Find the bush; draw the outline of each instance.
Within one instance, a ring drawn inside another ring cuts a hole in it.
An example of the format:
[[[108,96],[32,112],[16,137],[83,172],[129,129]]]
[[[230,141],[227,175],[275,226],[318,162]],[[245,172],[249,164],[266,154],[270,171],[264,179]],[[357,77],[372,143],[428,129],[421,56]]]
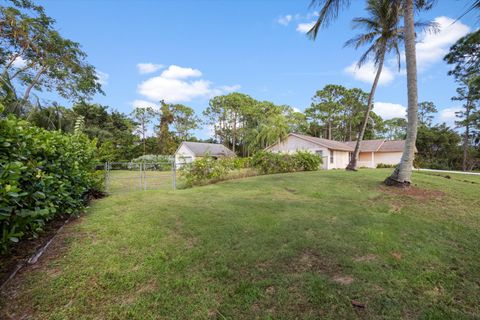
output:
[[[84,134],[69,135],[54,131],[48,131],[31,125],[27,122],[10,115],[5,118],[0,118],[0,230],[0,251],[5,252],[11,244],[19,241],[22,237],[35,236],[41,231],[46,222],[61,214],[71,215],[77,213],[84,208],[85,200],[91,192],[99,191],[103,186],[103,176],[95,173],[95,141],[90,141]]]
[[[145,170],[163,171],[167,171],[172,169],[172,164],[175,158],[174,156],[168,155],[161,155],[147,154],[149,155],[144,155],[134,159],[130,162],[134,164],[130,169],[134,169],[139,167],[135,164],[141,163],[145,163],[147,164],[144,169]]]
[[[302,171],[314,171],[319,169],[322,160],[318,155],[308,152],[304,152],[300,151],[294,154],[276,153],[261,151],[254,155],[251,161],[252,166],[257,169],[258,169],[261,174],[269,174]]]
[[[376,168],[394,168],[398,165],[388,164],[378,163],[380,164],[377,164]]]
[[[221,180],[225,178],[229,172],[235,169],[235,158],[223,158],[217,159],[207,156],[206,157],[200,158],[187,165],[182,166],[180,171],[182,176],[185,178],[186,186],[189,187],[196,185],[204,184],[208,182],[217,181]]]

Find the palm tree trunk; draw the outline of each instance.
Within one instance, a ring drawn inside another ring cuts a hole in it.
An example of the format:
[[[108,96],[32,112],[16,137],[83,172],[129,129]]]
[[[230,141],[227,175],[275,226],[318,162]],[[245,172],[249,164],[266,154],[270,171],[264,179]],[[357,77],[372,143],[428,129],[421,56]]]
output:
[[[405,49],[407,72],[408,109],[407,114],[407,128],[405,145],[400,163],[391,175],[385,180],[385,184],[391,186],[397,186],[404,187],[410,185],[413,165],[415,146],[417,134],[418,112],[417,72],[416,61],[415,35],[414,24],[414,0],[406,0],[405,3],[404,23],[405,27]]]
[[[371,112],[373,105],[373,100],[378,83],[383,67],[384,60],[385,54],[385,48],[383,48],[383,52],[381,57],[379,61],[378,68],[369,96],[368,100],[367,107],[360,132],[359,132],[354,151],[350,161],[345,170],[357,171],[357,160],[359,156],[361,140],[362,142],[368,121],[370,112]]]

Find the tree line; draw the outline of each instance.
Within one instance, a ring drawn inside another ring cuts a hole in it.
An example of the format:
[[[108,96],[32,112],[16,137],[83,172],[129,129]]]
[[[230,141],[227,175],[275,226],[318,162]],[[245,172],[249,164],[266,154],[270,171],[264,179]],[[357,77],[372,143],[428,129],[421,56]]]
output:
[[[455,126],[461,129],[462,136],[444,124],[432,125],[436,107],[432,102],[418,102],[416,91],[416,70],[414,64],[415,56],[412,52],[412,31],[426,29],[435,32],[437,27],[434,23],[421,23],[412,20],[412,10],[426,10],[435,4],[431,1],[395,0],[366,0],[366,16],[353,19],[354,28],[364,30],[345,44],[355,48],[368,47],[359,60],[358,66],[372,60],[377,72],[369,92],[334,84],[329,84],[315,92],[310,105],[302,112],[293,107],[255,99],[247,94],[237,92],[212,98],[202,113],[198,114],[189,106],[160,101],[155,109],[147,106],[135,109],[129,114],[92,102],[91,98],[102,91],[99,76],[78,43],[65,38],[55,29],[55,21],[47,16],[43,8],[28,0],[9,0],[10,6],[0,6],[0,102],[6,107],[2,114],[13,113],[45,129],[72,132],[76,121],[82,119],[84,133],[97,141],[98,161],[130,160],[145,154],[172,154],[183,140],[200,141],[195,135],[198,129],[207,127],[213,135],[205,141],[223,143],[241,156],[249,156],[284,137],[291,131],[339,141],[358,141],[349,169],[355,169],[359,143],[364,139],[406,139],[407,143],[401,165],[391,178],[398,183],[408,182],[415,143],[419,151],[415,162],[420,165],[439,168],[471,170],[479,167],[479,97],[480,93],[479,52],[480,35],[478,30],[458,40],[444,60],[454,68],[450,72],[458,84],[457,94],[453,99],[464,103]],[[400,66],[400,47],[406,45],[408,89],[408,118],[383,119],[373,111],[375,96],[384,61],[389,54],[394,54]],[[339,8],[347,7],[349,1],[317,1],[312,2],[321,9],[317,22],[309,33],[313,39],[318,31],[337,15]],[[70,101],[71,106],[62,106],[55,102],[41,103],[39,96],[44,91],[53,92]]]

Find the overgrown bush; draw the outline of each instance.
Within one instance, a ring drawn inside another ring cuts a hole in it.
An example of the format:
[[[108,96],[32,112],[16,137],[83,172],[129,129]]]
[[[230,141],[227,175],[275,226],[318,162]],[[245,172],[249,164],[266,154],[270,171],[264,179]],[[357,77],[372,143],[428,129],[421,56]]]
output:
[[[225,178],[229,172],[235,169],[235,158],[223,158],[217,159],[207,156],[205,157],[196,159],[191,163],[187,165],[182,166],[181,170],[181,174],[185,180],[186,186],[190,187],[194,185],[199,185],[204,184],[211,181],[216,181],[221,180]]]
[[[24,237],[36,236],[42,229],[46,222],[61,214],[70,215],[75,214],[84,208],[85,200],[91,192],[99,191],[102,187],[103,175],[96,174],[94,170],[95,141],[91,141],[83,134],[67,135],[57,131],[48,131],[31,125],[27,122],[10,115],[0,119],[0,229],[1,233],[0,242],[0,251],[5,252],[11,244]]]
[[[254,155],[251,161],[252,166],[258,170],[262,174],[269,174],[302,171],[311,171],[318,170],[323,160],[318,155],[308,152],[304,152],[300,151],[294,154],[276,153],[261,151]]]

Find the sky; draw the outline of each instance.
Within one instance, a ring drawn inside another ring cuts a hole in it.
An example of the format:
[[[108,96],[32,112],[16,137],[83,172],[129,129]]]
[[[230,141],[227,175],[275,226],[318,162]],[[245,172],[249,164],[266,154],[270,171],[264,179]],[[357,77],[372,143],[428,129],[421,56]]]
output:
[[[361,69],[356,68],[356,61],[364,51],[343,47],[343,43],[361,31],[351,29],[351,19],[365,16],[364,1],[353,1],[349,9],[342,12],[339,18],[326,29],[321,30],[315,42],[304,35],[318,13],[309,6],[310,0],[208,0],[147,1],[105,0],[47,0],[39,2],[56,21],[56,26],[64,36],[80,43],[88,56],[88,61],[96,67],[105,93],[94,97],[93,101],[127,113],[138,107],[158,104],[161,99],[171,103],[181,103],[192,107],[199,115],[206,108],[211,97],[236,91],[248,94],[257,100],[268,100],[278,104],[287,104],[302,111],[309,106],[316,91],[328,84],[339,84],[349,87],[359,87],[369,92],[374,75],[373,67],[370,63]],[[455,22],[471,1],[465,0],[440,0],[431,11],[419,13],[417,18],[423,21],[434,20],[440,25],[440,32],[436,34],[419,32],[417,45],[419,101],[433,101],[439,110],[435,121],[453,124],[455,112],[460,106],[459,102],[450,100],[455,94],[456,84],[447,73],[450,68],[442,59],[454,42],[478,26],[476,14],[470,14]],[[388,56],[376,94],[374,111],[386,119],[405,115],[407,102],[405,64],[399,72],[393,56]],[[195,133],[199,138],[208,138],[211,130],[204,128]]]

